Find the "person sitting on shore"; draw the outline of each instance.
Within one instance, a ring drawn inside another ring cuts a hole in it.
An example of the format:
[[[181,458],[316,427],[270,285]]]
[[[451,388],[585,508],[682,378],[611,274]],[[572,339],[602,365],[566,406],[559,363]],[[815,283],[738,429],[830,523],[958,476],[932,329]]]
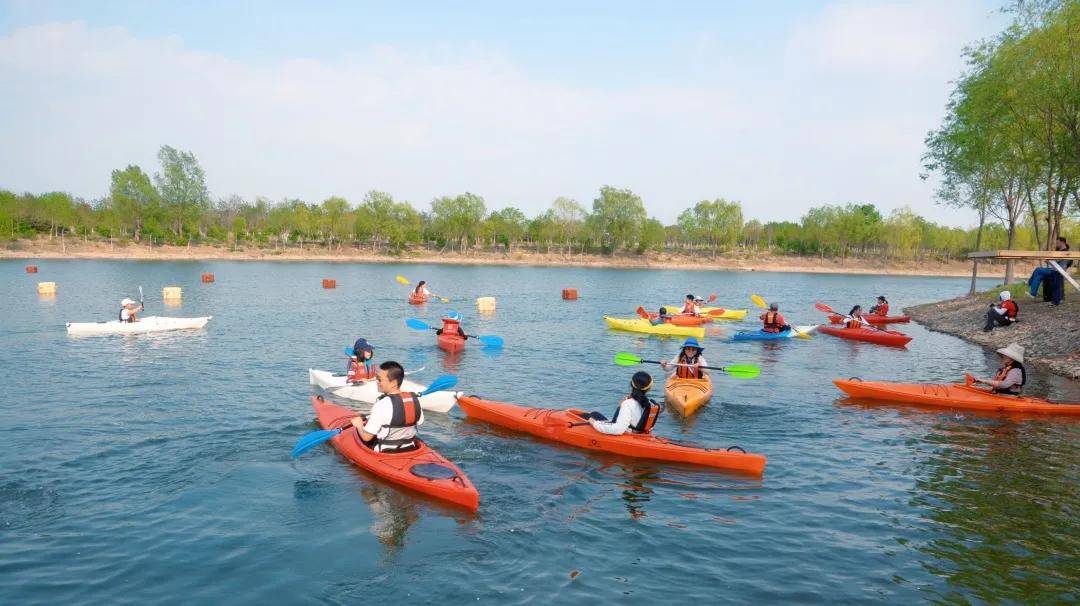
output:
[[[660,307],[657,314],[655,318],[650,318],[650,324],[654,326],[662,324],[670,321],[672,317],[668,312],[666,307]]]
[[[684,342],[681,349],[671,361],[661,362],[661,366],[666,372],[671,366],[675,366],[675,376],[679,378],[700,379],[704,378],[704,373],[701,367],[709,365],[702,354],[703,349],[695,337],[689,337]]]
[[[883,295],[877,297],[877,304],[871,307],[868,314],[881,316],[883,317],[888,315],[889,309],[889,305],[885,297]]]
[[[142,311],[142,305],[137,306],[135,301],[129,298],[124,298],[121,302],[121,306],[118,318],[120,322],[128,323],[139,322],[138,318],[136,317],[136,313]]]
[[[1044,300],[1049,300],[1052,306],[1058,306],[1063,298],[1064,292],[1064,277],[1059,274],[1056,269],[1052,268],[1047,260],[1046,266],[1036,268],[1031,275],[1027,283],[1029,287],[1029,295],[1034,299],[1040,286],[1044,289]],[[1070,247],[1065,236],[1057,236],[1054,250],[1060,252],[1070,251]],[[1057,262],[1062,269],[1066,271],[1073,265],[1073,260],[1062,260]]]
[[[1020,395],[1023,387],[1026,382],[1026,371],[1023,364],[1024,348],[1016,343],[1010,343],[1009,345],[996,351],[999,355],[1002,365],[998,370],[993,379],[973,379],[973,382],[988,385],[992,393],[999,394]]]
[[[362,384],[372,379],[376,378],[377,372],[373,359],[373,347],[363,338],[358,338],[353,347],[353,355],[349,357],[349,363],[347,371],[347,382],[351,384]]]
[[[999,293],[1000,305],[991,304],[986,316],[986,322],[983,329],[984,332],[991,332],[995,326],[1010,326],[1018,320],[1019,305],[1011,298],[1011,294],[1008,290],[1004,290]]]
[[[630,380],[631,393],[621,402],[610,422],[602,413],[592,412],[582,415],[596,431],[609,435],[622,435],[628,432],[644,434],[649,433],[654,426],[662,409],[660,405],[648,398],[647,393],[651,388],[653,382],[650,374],[643,371],[637,371]]]
[[[428,299],[431,295],[431,292],[427,289],[426,285],[426,281],[420,280],[417,284],[413,292],[413,295],[418,298]]]
[[[774,302],[770,304],[768,310],[760,315],[759,319],[763,321],[763,325],[762,332],[776,334],[791,329],[778,309],[778,304]]]
[[[855,305],[850,311],[845,322],[845,328],[854,329],[862,328],[865,321],[863,317],[861,305]]]
[[[460,324],[461,320],[461,315],[456,312],[450,312],[442,319],[443,323],[443,326],[435,331],[437,335],[441,335],[448,330],[450,334],[458,334],[464,339],[468,338]]]
[[[377,452],[403,452],[418,449],[418,426],[423,424],[424,418],[418,394],[401,392],[400,388],[405,375],[403,367],[395,361],[388,361],[380,364],[376,377],[376,384],[380,395],[366,418],[359,416],[352,419],[349,424],[357,429],[361,443]]]

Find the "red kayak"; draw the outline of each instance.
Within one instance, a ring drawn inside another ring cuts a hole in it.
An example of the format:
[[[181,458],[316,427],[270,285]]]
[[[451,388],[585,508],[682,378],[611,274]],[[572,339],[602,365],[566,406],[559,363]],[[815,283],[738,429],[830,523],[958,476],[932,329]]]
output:
[[[437,335],[437,346],[443,350],[452,353],[460,351],[464,349],[466,339],[457,334],[443,334]]]
[[[874,324],[907,323],[911,321],[911,317],[906,315],[900,316],[884,316],[868,314],[864,314],[862,317],[864,321]],[[843,324],[847,319],[839,315],[829,315],[829,321],[833,324]]]
[[[839,328],[823,325],[818,328],[819,332],[846,339],[861,341],[893,346],[904,346],[911,341],[912,337],[897,331],[868,328]]]
[[[349,428],[329,440],[338,451],[358,466],[386,480],[438,499],[459,505],[472,511],[477,510],[479,501],[478,491],[462,471],[456,466],[420,440],[418,449],[402,453],[379,453],[363,445],[356,430]],[[340,428],[349,420],[359,415],[354,411],[325,401],[322,396],[312,396],[311,400],[321,426],[325,429]]]

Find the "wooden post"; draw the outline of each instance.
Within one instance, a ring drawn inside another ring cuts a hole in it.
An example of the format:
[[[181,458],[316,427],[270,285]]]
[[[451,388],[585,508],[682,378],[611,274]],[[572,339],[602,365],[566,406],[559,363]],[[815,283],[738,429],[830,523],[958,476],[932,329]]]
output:
[[[978,258],[973,259],[973,266],[971,282],[969,293],[969,295],[974,295],[976,292],[976,286],[978,263]]]

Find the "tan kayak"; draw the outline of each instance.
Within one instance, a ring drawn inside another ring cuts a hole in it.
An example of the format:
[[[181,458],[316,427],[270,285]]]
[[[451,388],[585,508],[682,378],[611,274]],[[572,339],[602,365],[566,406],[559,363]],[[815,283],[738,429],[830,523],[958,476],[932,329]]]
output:
[[[710,377],[706,374],[703,379],[684,379],[673,376],[667,381],[665,388],[665,395],[666,403],[684,417],[691,416],[709,400],[713,393],[713,386]]]

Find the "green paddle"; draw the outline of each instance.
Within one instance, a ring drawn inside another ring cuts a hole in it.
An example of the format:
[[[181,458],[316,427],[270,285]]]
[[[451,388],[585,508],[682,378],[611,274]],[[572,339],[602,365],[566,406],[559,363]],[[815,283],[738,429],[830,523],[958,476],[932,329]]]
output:
[[[735,378],[744,379],[751,379],[760,375],[761,371],[760,367],[753,365],[730,365],[726,367],[701,366],[700,368],[721,371],[726,373]],[[630,353],[620,352],[615,355],[613,360],[616,365],[625,366],[634,366],[642,363],[661,364],[661,361],[643,359]]]

